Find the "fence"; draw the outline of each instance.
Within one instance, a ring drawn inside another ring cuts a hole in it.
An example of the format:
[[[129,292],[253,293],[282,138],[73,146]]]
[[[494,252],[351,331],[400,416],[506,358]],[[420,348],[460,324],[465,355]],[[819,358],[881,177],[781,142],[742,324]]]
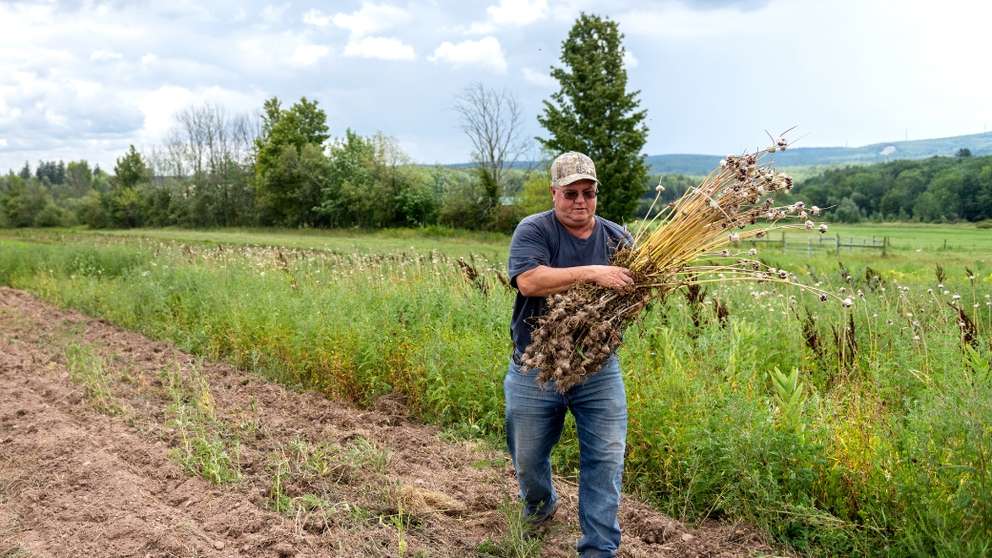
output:
[[[886,257],[890,245],[888,236],[878,237],[874,236],[870,239],[850,237],[844,242],[839,234],[832,236],[820,234],[814,236],[807,236],[802,240],[788,240],[784,231],[782,231],[779,239],[766,238],[762,239],[750,238],[740,241],[741,244],[747,244],[755,247],[764,246],[773,248],[777,247],[783,250],[804,250],[811,254],[816,250],[826,249],[831,250],[838,254],[845,248],[850,249],[874,249],[881,250],[881,255]]]

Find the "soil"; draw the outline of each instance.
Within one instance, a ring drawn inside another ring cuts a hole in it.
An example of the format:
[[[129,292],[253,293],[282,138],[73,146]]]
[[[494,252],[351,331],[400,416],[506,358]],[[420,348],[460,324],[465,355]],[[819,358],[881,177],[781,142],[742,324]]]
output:
[[[400,401],[388,398],[372,409],[360,409],[307,392],[296,392],[224,363],[207,361],[106,322],[47,304],[22,291],[0,287],[0,556],[170,557],[175,556],[425,556],[450,557],[510,555],[507,514],[516,490],[513,470],[504,452],[480,442],[460,441],[408,418]],[[625,497],[620,515],[624,536],[620,556],[749,556],[773,551],[760,533],[745,525],[710,523],[692,527],[658,513],[633,498]],[[542,538],[540,556],[572,556],[577,533],[576,486],[559,478],[562,507]],[[218,484],[182,457],[197,447],[197,436],[225,448],[236,476]]]

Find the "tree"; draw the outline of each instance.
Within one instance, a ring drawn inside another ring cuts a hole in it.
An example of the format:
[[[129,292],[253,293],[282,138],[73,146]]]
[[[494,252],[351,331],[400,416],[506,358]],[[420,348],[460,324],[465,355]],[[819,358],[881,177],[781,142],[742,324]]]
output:
[[[961,158],[970,157],[972,156],[972,152],[967,148],[960,148],[956,153],[956,157]]]
[[[456,100],[455,108],[460,116],[461,126],[473,147],[473,158],[477,164],[477,171],[486,196],[486,210],[490,211],[500,205],[500,198],[505,190],[504,175],[526,150],[527,144],[521,136],[522,120],[520,105],[510,92],[487,88],[480,83],[474,83],[465,89]]]
[[[305,168],[315,172],[326,172],[328,165],[323,146],[329,137],[325,111],[319,108],[316,101],[310,101],[303,97],[289,109],[282,109],[279,100],[274,97],[264,102],[261,133],[256,142],[256,180],[258,192],[258,203],[263,223],[294,226],[318,224],[319,215],[315,209],[321,205],[320,195],[326,181],[326,176],[305,176],[300,172]]]
[[[143,159],[132,144],[128,150],[121,158],[117,159],[114,170],[115,180],[115,185],[119,187],[133,187],[147,179],[148,175],[148,169]]]
[[[625,51],[617,24],[609,19],[581,13],[563,43],[560,59],[564,67],[552,67],[551,74],[559,83],[561,89],[544,102],[544,111],[537,119],[550,135],[549,139],[537,138],[544,148],[555,153],[575,150],[588,154],[596,164],[602,195],[596,211],[607,218],[619,221],[631,215],[647,185],[647,166],[641,151],[645,144],[648,130],[645,124],[646,110],[639,110],[638,91],[627,92],[627,75],[623,62]]]

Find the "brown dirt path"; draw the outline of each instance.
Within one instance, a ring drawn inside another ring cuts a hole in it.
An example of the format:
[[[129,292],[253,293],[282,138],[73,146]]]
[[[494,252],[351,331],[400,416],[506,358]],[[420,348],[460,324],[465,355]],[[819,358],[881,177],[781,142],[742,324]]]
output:
[[[505,453],[476,443],[446,440],[437,429],[407,420],[400,406],[385,401],[379,410],[360,410],[313,394],[290,391],[222,363],[202,361],[172,347],[69,310],[58,309],[22,291],[0,287],[0,556],[357,556],[512,556],[507,515],[516,484]],[[691,529],[627,497],[621,512],[624,556],[748,556],[772,550],[752,528],[723,524]],[[540,556],[571,556],[577,533],[575,486],[560,481],[563,506],[541,545]]]

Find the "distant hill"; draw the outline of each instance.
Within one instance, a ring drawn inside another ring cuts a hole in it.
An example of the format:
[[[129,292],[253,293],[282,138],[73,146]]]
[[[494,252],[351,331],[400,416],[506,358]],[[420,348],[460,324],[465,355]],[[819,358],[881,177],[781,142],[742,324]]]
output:
[[[969,149],[975,156],[992,155],[992,132],[943,138],[878,143],[855,148],[837,147],[819,147],[795,148],[773,155],[774,164],[779,167],[832,166],[851,164],[870,164],[905,159],[920,159],[941,155],[953,155],[961,148]],[[663,155],[651,155],[646,158],[652,173],[701,175],[706,174],[716,166],[723,157],[718,155],[682,154],[667,154]]]
[[[952,156],[961,148],[969,149],[974,156],[992,155],[992,132],[941,138],[877,143],[860,147],[797,147],[773,155],[772,163],[779,167],[823,167],[828,168],[853,164],[869,164],[908,159],[920,159],[936,156]],[[648,155],[646,159],[651,174],[666,174],[705,175],[718,165],[723,155],[687,154]],[[542,167],[541,163],[529,161],[519,161],[512,166],[517,169],[529,169]],[[471,168],[475,163],[457,163],[446,166],[453,168]]]

